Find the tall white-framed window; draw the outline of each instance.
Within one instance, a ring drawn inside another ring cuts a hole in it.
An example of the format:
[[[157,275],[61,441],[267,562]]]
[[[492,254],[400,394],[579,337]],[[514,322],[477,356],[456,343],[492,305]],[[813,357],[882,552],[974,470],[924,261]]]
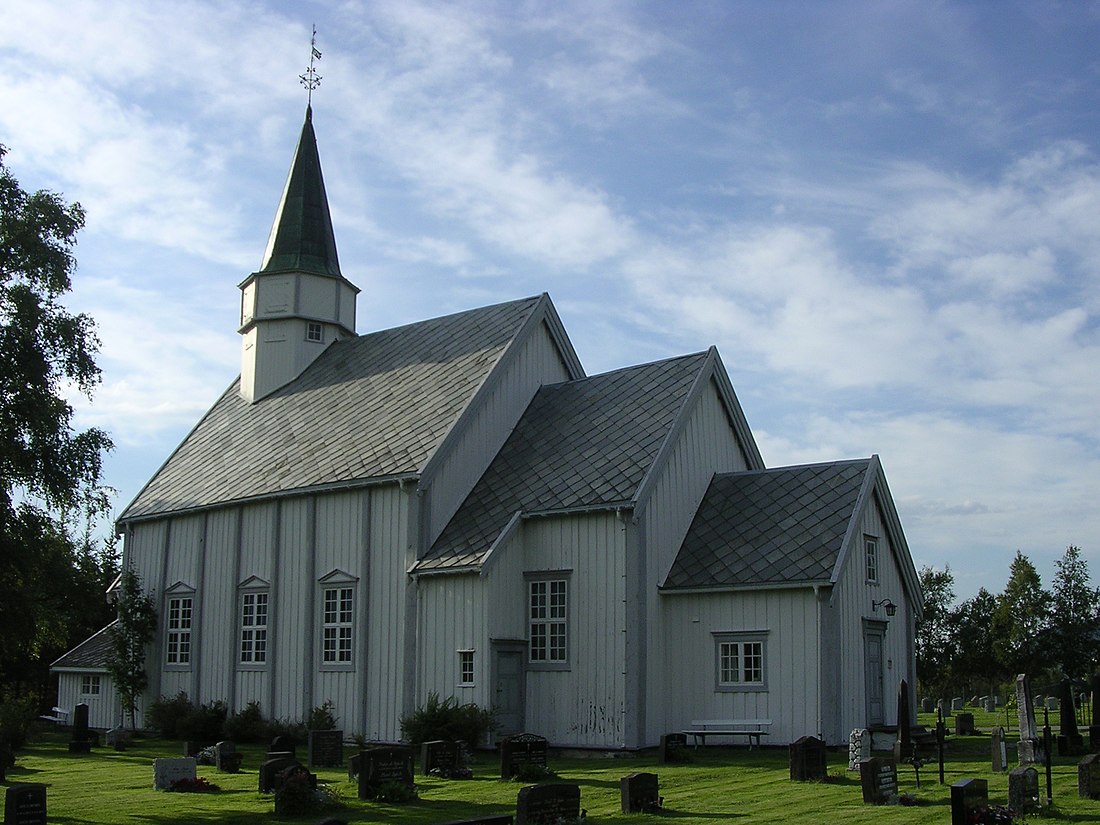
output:
[[[191,664],[193,648],[193,626],[195,599],[195,590],[179,581],[166,591],[165,616],[165,666],[177,669],[188,669]]]
[[[354,665],[354,651],[357,579],[340,570],[334,570],[320,580],[321,636],[321,668],[326,669],[351,669]]]
[[[878,541],[876,537],[868,535],[864,535],[866,581],[875,583],[879,582],[879,578]]]
[[[459,686],[466,687],[474,686],[475,682],[474,657],[475,650],[458,650],[459,664]]]
[[[748,691],[759,691],[767,689],[766,671],[766,641],[767,631],[731,631],[713,633],[715,648],[715,690],[719,692]]]
[[[101,694],[101,679],[100,675],[94,674],[83,674],[81,678],[81,687],[80,691],[81,695],[92,696]]]
[[[243,591],[240,596],[240,664],[263,665],[267,660],[269,609],[269,593],[265,590]]]
[[[527,579],[529,650],[529,665],[537,669],[566,669],[569,663],[568,618],[568,575],[560,572],[531,575]]]

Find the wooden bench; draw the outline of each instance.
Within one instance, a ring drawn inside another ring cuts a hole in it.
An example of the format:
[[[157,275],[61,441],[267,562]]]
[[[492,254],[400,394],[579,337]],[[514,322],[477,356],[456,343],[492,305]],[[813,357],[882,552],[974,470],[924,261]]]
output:
[[[69,711],[56,706],[52,708],[52,715],[43,715],[39,717],[40,720],[49,722],[60,725],[64,725],[68,723]]]
[[[768,735],[767,727],[771,725],[771,719],[727,719],[725,720],[692,720],[690,729],[683,730],[682,733],[693,738],[695,748],[698,748],[701,739],[705,745],[706,736],[748,737],[750,750],[755,742],[756,747],[760,747],[762,737]]]

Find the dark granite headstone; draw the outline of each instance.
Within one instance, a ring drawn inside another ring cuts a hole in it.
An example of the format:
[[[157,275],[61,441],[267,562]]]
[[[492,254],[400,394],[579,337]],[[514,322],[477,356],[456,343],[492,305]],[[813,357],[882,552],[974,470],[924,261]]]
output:
[[[542,783],[522,788],[517,795],[515,825],[553,825],[560,820],[567,822],[574,822],[580,817],[580,789],[578,785],[567,783]]]
[[[285,734],[274,737],[269,748],[269,754],[285,754],[296,755],[296,746],[294,738]]]
[[[988,785],[985,779],[965,779],[951,784],[951,819],[952,825],[967,825],[972,821],[971,814],[975,809],[988,807]]]
[[[258,788],[260,793],[273,793],[280,787],[281,783],[278,775],[293,767],[303,767],[299,761],[291,756],[282,756],[264,761],[259,768]]]
[[[439,825],[513,825],[513,816],[509,814],[504,814],[500,815],[491,815],[470,819],[449,821]]]
[[[360,752],[358,795],[359,799],[373,799],[382,785],[390,783],[400,783],[410,788],[414,787],[413,753],[409,747],[381,747],[368,749]]]
[[[445,740],[435,740],[422,743],[420,754],[420,770],[422,775],[428,775],[434,770],[445,776],[456,770],[459,766],[459,748],[457,742]]]
[[[976,731],[973,712],[959,712],[955,718],[955,734],[958,736],[968,736],[975,735]]]
[[[8,786],[5,794],[4,821],[5,825],[45,825],[47,821],[47,785],[39,783],[25,783]]]
[[[860,778],[863,797],[864,802],[868,804],[885,804],[895,801],[898,795],[897,767],[895,760],[878,757],[871,757],[860,762]]]
[[[68,752],[74,754],[82,754],[89,753],[94,740],[89,729],[89,707],[87,703],[80,703],[75,706],[73,717],[72,736],[68,746]]]
[[[348,779],[352,781],[356,780],[359,774],[360,763],[361,759],[361,751],[349,756],[348,765]]]
[[[991,737],[991,765],[993,773],[1001,773],[1007,769],[1007,744],[1005,740],[1005,731],[1004,727],[999,726],[992,728]]]
[[[903,679],[899,681],[896,707],[897,735],[894,751],[895,760],[899,760],[906,758],[912,753],[910,704],[909,699],[909,690],[907,681]]]
[[[1100,754],[1089,754],[1082,759],[1078,765],[1078,790],[1080,798],[1087,798],[1093,800],[1100,800]]]
[[[239,772],[243,756],[241,753],[236,750],[235,743],[229,740],[224,740],[219,742],[214,746],[215,762],[216,769],[221,772],[230,773],[235,773]]]
[[[1078,730],[1076,718],[1076,711],[1072,688],[1070,680],[1063,680],[1059,686],[1060,727],[1057,742],[1059,755],[1069,756],[1081,753],[1084,749],[1084,741]]]
[[[921,708],[923,713],[931,713],[935,711],[935,705],[933,701],[930,697],[924,697],[921,702]]]
[[[824,741],[812,736],[804,736],[789,745],[789,759],[790,779],[794,781],[823,781],[827,774],[827,759],[826,746]]]
[[[661,764],[682,762],[687,761],[687,735],[682,733],[670,733],[661,736],[657,761]]]
[[[307,750],[309,767],[338,767],[344,765],[343,754],[343,731],[335,730],[309,730],[308,735],[308,741]]]
[[[1020,766],[1009,772],[1008,781],[1008,806],[1012,811],[1021,816],[1039,807],[1039,774],[1036,768],[1028,766]]]
[[[544,737],[527,733],[522,733],[503,739],[500,744],[501,768],[501,778],[506,780],[536,767],[545,769],[547,764],[548,741]]]
[[[658,810],[662,804],[659,794],[658,775],[651,773],[640,772],[627,775],[620,780],[621,806],[623,813],[644,812],[650,812]]]

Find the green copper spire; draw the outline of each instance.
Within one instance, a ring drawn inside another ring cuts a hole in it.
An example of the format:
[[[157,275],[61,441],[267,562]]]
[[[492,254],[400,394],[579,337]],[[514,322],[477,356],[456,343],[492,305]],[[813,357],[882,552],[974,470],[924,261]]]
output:
[[[335,241],[312,120],[311,106],[307,106],[305,120],[281,201],[277,211],[260,272],[297,271],[341,277]]]

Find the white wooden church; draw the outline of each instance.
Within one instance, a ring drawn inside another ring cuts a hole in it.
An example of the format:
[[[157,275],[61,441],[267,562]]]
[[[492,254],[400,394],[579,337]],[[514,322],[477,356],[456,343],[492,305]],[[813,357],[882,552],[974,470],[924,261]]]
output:
[[[500,735],[529,730],[554,745],[611,749],[644,748],[698,720],[770,719],[768,743],[783,744],[810,733],[841,744],[853,728],[894,722],[898,679],[915,684],[914,626],[923,604],[914,567],[878,457],[766,469],[716,349],[587,377],[548,294],[523,298],[392,329],[356,334],[356,288],[341,273],[309,109],[261,268],[241,282],[242,372],[119,517],[125,564],[135,569],[159,606],[159,635],[148,656],[151,686],[143,704],[184,691],[195,703],[224,699],[232,712],[258,700],[265,716],[299,720],[322,702],[333,701],[341,729],[383,742],[400,740],[399,720],[433,693],[496,709]],[[93,725],[112,727],[121,717],[103,664],[103,632],[56,661],[60,708],[89,702]]]

